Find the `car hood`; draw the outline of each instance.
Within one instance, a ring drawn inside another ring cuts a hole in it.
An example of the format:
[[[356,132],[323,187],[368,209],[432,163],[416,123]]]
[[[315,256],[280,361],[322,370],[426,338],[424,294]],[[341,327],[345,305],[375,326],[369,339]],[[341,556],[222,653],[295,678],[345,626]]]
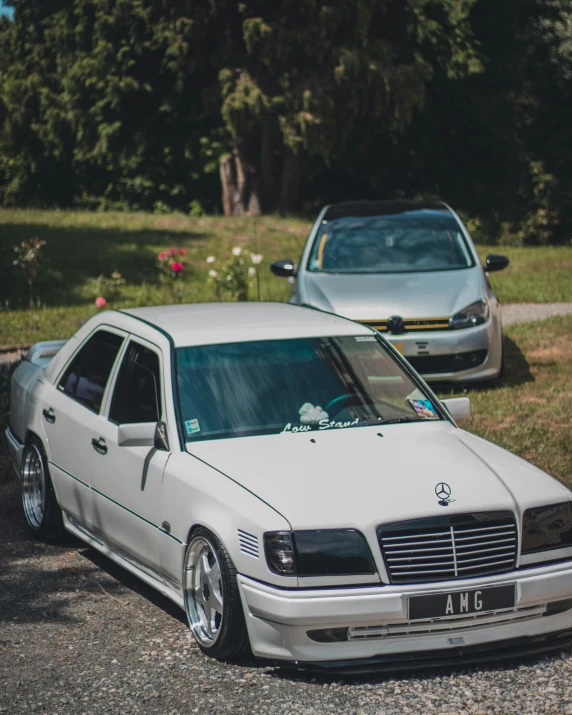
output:
[[[506,509],[517,512],[529,506],[566,500],[568,493],[563,486],[522,460],[445,422],[439,421],[356,428],[207,441],[187,445],[188,451],[237,482],[283,515],[295,529],[338,528],[365,528],[394,521],[447,514]],[[451,487],[451,502],[445,507],[440,505],[434,489],[443,481]],[[480,450],[487,453],[486,459],[479,455]]]
[[[407,318],[449,317],[483,296],[484,292],[482,271],[479,266],[474,268],[452,271],[397,274],[358,274],[349,275],[304,273],[300,287],[302,302],[351,319],[364,320],[380,320],[395,315]]]

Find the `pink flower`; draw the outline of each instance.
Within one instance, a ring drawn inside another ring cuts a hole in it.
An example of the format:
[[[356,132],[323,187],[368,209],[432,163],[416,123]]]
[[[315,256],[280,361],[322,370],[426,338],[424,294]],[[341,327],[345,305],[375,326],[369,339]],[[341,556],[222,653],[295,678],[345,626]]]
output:
[[[178,249],[178,254],[185,257],[186,253],[185,249],[181,248]]]
[[[170,248],[168,252],[170,256],[175,256],[176,253],[174,248]]]
[[[182,271],[184,267],[182,263],[178,262],[176,262],[172,264],[171,268],[174,273],[178,273]]]
[[[167,252],[168,251],[161,251],[158,255],[158,260],[160,261],[164,261],[166,260],[168,255]]]
[[[96,307],[101,309],[105,307],[107,303],[106,299],[104,297],[100,296],[96,298],[95,303]]]

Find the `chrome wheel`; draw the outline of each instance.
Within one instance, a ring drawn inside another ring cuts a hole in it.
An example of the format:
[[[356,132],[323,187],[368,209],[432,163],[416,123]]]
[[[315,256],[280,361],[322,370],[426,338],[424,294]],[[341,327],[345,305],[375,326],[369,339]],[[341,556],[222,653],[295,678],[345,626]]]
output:
[[[22,466],[22,493],[23,505],[26,518],[31,528],[37,530],[42,526],[46,507],[46,480],[42,457],[38,448],[34,443],[27,446],[24,454]]]
[[[202,536],[197,536],[191,540],[186,554],[184,575],[185,581],[185,606],[190,627],[197,642],[205,648],[212,647],[218,640],[222,626],[224,605],[220,564],[215,549],[208,539]]]

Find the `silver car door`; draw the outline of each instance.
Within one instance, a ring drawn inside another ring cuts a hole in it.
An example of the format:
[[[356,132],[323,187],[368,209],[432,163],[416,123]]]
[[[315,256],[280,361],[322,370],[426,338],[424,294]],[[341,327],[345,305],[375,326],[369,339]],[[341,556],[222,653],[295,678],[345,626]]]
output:
[[[70,360],[56,384],[47,386],[41,393],[41,417],[51,474],[58,501],[66,516],[86,531],[92,530],[91,478],[91,464],[93,459],[92,434],[102,403],[112,369],[126,335],[108,327],[97,330],[88,337]]]
[[[153,445],[119,444],[120,426],[146,425],[148,435],[162,416],[164,393],[162,375],[162,354],[157,346],[137,338],[130,340],[122,359],[108,405],[96,422],[93,434],[94,450],[92,473],[94,526],[97,536],[115,551],[155,574],[160,573],[159,544],[160,532],[163,528],[161,522],[161,494],[163,473],[170,452],[156,449]]]

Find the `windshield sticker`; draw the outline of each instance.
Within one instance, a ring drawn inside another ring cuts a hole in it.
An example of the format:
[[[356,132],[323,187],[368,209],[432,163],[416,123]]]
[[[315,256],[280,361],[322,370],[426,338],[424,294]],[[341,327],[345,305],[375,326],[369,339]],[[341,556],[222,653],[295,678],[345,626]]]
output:
[[[186,429],[188,435],[191,435],[195,433],[200,432],[200,427],[198,419],[190,419],[192,420],[185,421],[185,425]]]
[[[356,342],[363,342],[365,341],[376,342],[376,337],[372,335],[367,335],[369,336],[356,336],[355,338]]]
[[[415,400],[409,399],[408,401],[413,409],[421,418],[426,419],[437,419],[438,417],[435,411],[435,409],[431,401],[426,399],[420,400]]]
[[[306,403],[299,409],[300,422],[308,424],[316,424],[325,419],[327,420],[329,417],[328,413],[319,406],[315,406],[310,403]]]
[[[337,429],[341,429],[356,426],[360,422],[359,418],[355,418],[354,420],[342,421],[329,420],[329,418],[323,418],[317,424],[317,430]],[[309,424],[293,425],[291,423],[287,423],[281,433],[288,433],[286,432],[295,433],[312,431],[316,428]]]

